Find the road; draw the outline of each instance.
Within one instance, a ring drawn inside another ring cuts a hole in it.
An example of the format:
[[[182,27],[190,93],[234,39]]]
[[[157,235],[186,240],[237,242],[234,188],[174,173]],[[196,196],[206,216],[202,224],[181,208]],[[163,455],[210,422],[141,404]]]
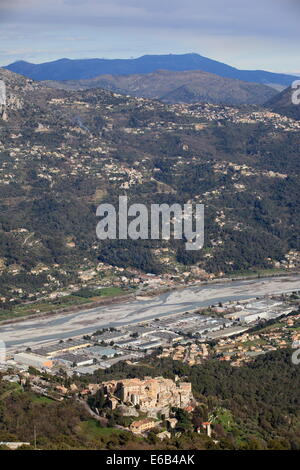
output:
[[[45,318],[28,319],[21,322],[2,326],[0,332],[0,340],[4,341],[9,350],[25,349],[24,347],[34,347],[51,341],[70,338],[81,335],[90,334],[101,328],[128,325],[142,321],[183,312],[192,312],[200,308],[231,300],[244,300],[269,294],[287,293],[300,290],[300,274],[287,277],[267,278],[211,284],[195,287],[189,287],[162,294],[152,298],[124,301],[118,304],[90,309],[68,314],[54,314]]]

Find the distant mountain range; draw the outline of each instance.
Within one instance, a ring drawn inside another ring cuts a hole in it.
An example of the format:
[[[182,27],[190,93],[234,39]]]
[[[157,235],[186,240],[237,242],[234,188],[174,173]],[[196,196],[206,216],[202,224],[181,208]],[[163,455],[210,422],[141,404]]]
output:
[[[278,94],[276,90],[268,86],[261,84],[245,82],[239,80],[221,77],[215,74],[199,71],[185,71],[181,72],[167,71],[158,71],[150,74],[128,75],[101,75],[92,79],[65,81],[45,81],[44,84],[53,88],[69,90],[81,90],[95,88],[101,88],[127,95],[155,99],[168,103],[185,103],[208,102],[218,104],[236,105],[247,104],[263,104]]]
[[[23,61],[16,62],[5,67],[9,70],[36,80],[72,80],[91,79],[103,74],[118,75],[145,74],[153,73],[158,70],[181,71],[191,71],[198,70],[218,75],[222,77],[236,79],[248,82],[254,82],[272,86],[280,90],[290,85],[296,78],[295,76],[283,74],[273,73],[261,70],[240,70],[223,63],[193,53],[191,54],[175,55],[171,54],[167,55],[147,55],[134,59],[92,59],[72,60],[64,58],[56,61],[39,64],[35,64]]]

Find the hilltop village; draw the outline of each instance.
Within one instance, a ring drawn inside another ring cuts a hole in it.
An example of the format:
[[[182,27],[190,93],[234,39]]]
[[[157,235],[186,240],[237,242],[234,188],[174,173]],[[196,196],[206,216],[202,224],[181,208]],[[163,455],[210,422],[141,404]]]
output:
[[[160,376],[141,376],[137,378],[118,378],[114,367],[119,365],[121,370],[151,370],[151,363],[172,360],[172,364],[181,364],[191,368],[203,365],[211,361],[226,362],[237,369],[275,351],[293,350],[300,347],[300,295],[296,292],[290,295],[266,297],[249,301],[239,301],[215,306],[192,313],[177,314],[123,328],[113,328],[96,331],[93,335],[56,342],[33,349],[8,351],[6,361],[0,365],[1,384],[7,384],[8,390],[28,390],[35,396],[56,402],[76,401],[99,425],[129,433],[143,438],[166,443],[185,434],[187,429],[193,429],[197,435],[210,439],[215,446],[219,444],[220,422],[233,419],[222,407],[213,407],[210,412],[203,411],[203,405],[194,393],[192,383],[183,376],[171,378]],[[115,371],[109,380],[105,380],[105,372],[109,373],[110,369]],[[31,443],[20,443],[20,447]],[[15,444],[7,442],[8,447]]]
[[[108,370],[119,363],[125,363],[129,365],[142,364],[149,358],[171,359],[190,366],[200,365],[211,359],[228,362],[232,367],[240,367],[272,351],[300,347],[300,315],[299,310],[300,300],[299,293],[277,296],[268,296],[264,298],[224,303],[195,311],[171,315],[122,327],[98,330],[92,335],[54,342],[32,349],[23,350],[15,346],[12,350],[8,350],[6,360],[1,366],[4,381],[20,383],[30,383],[34,392],[61,401],[74,393],[80,393],[81,399],[100,391],[103,395],[103,404],[110,409],[120,408],[126,415],[138,417],[137,409],[151,419],[158,413],[168,416],[171,407],[189,409],[193,401],[191,384],[176,382],[176,386],[169,380],[163,378],[157,379],[138,379],[105,381],[98,384],[90,382],[85,388],[59,387],[55,384],[56,377],[90,377],[99,370]],[[46,381],[42,378],[45,373],[48,377]],[[131,410],[124,409],[124,403]]]

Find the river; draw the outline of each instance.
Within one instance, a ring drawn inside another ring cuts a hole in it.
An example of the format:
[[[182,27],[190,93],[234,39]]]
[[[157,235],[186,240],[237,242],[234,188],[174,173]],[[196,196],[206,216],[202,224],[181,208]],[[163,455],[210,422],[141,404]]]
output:
[[[271,294],[287,293],[300,290],[300,275],[292,275],[287,277],[278,277],[217,283],[183,288],[159,295],[152,298],[128,300],[115,304],[89,309],[67,314],[54,314],[46,317],[29,319],[20,322],[3,325],[0,330],[0,340],[4,341],[9,350],[23,349],[25,347],[34,347],[51,341],[70,338],[95,332],[97,329],[127,325],[164,316],[185,312],[192,312],[200,308],[228,301],[244,300]]]

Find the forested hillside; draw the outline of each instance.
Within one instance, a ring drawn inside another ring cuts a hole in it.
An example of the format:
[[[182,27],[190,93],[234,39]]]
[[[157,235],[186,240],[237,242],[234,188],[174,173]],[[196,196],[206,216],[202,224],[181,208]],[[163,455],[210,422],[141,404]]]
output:
[[[0,70],[0,78],[6,81],[9,101],[0,121],[0,180],[1,202],[0,229],[0,265],[1,277],[0,294],[8,305],[35,295],[79,283],[79,271],[95,268],[101,263],[153,273],[182,273],[194,266],[216,275],[244,270],[273,268],[291,250],[300,251],[300,211],[299,205],[300,141],[299,122],[253,106],[232,107],[200,103],[189,105],[168,105],[140,98],[132,98],[99,89],[72,92],[50,89],[5,70]],[[100,202],[118,203],[118,196],[127,193],[131,202],[158,203],[203,203],[205,207],[205,245],[202,251],[187,252],[183,241],[98,241],[95,232],[97,223],[96,208]],[[99,266],[99,278],[104,274]]]
[[[198,403],[193,413],[189,415],[183,411],[177,413],[177,434],[167,441],[160,442],[152,432],[147,438],[135,437],[129,432],[113,428],[118,422],[125,424],[117,413],[112,412],[108,420],[94,421],[75,397],[60,403],[34,394],[28,385],[21,387],[0,380],[0,441],[12,440],[30,442],[33,448],[35,429],[37,438],[37,447],[41,449],[128,449],[253,449],[300,450],[300,438],[299,367],[291,364],[291,350],[281,350],[259,358],[251,364],[240,368],[234,368],[226,364],[210,360],[201,365],[190,367],[181,363],[168,360],[161,361],[154,357],[147,361],[136,366],[120,363],[105,371],[100,370],[93,376],[74,379],[80,389],[87,384],[114,379],[151,376],[162,376],[172,378],[176,375],[192,382],[193,393]],[[214,442],[203,434],[197,435],[196,428],[209,419],[212,421],[213,435]],[[97,400],[97,406],[102,406],[97,397],[88,399],[90,404]],[[64,383],[64,378],[57,378],[59,383]],[[70,384],[70,379],[65,378],[66,385]]]
[[[103,75],[87,80],[56,81],[46,81],[44,84],[51,87],[68,90],[81,90],[95,88],[101,88],[120,93],[138,97],[157,99],[167,103],[189,103],[206,102],[231,105],[252,104],[262,105],[277,94],[277,91],[266,85],[254,83],[244,82],[240,80],[228,78],[224,78],[214,74],[201,71],[192,71],[174,72],[162,70],[150,74],[130,75]]]

